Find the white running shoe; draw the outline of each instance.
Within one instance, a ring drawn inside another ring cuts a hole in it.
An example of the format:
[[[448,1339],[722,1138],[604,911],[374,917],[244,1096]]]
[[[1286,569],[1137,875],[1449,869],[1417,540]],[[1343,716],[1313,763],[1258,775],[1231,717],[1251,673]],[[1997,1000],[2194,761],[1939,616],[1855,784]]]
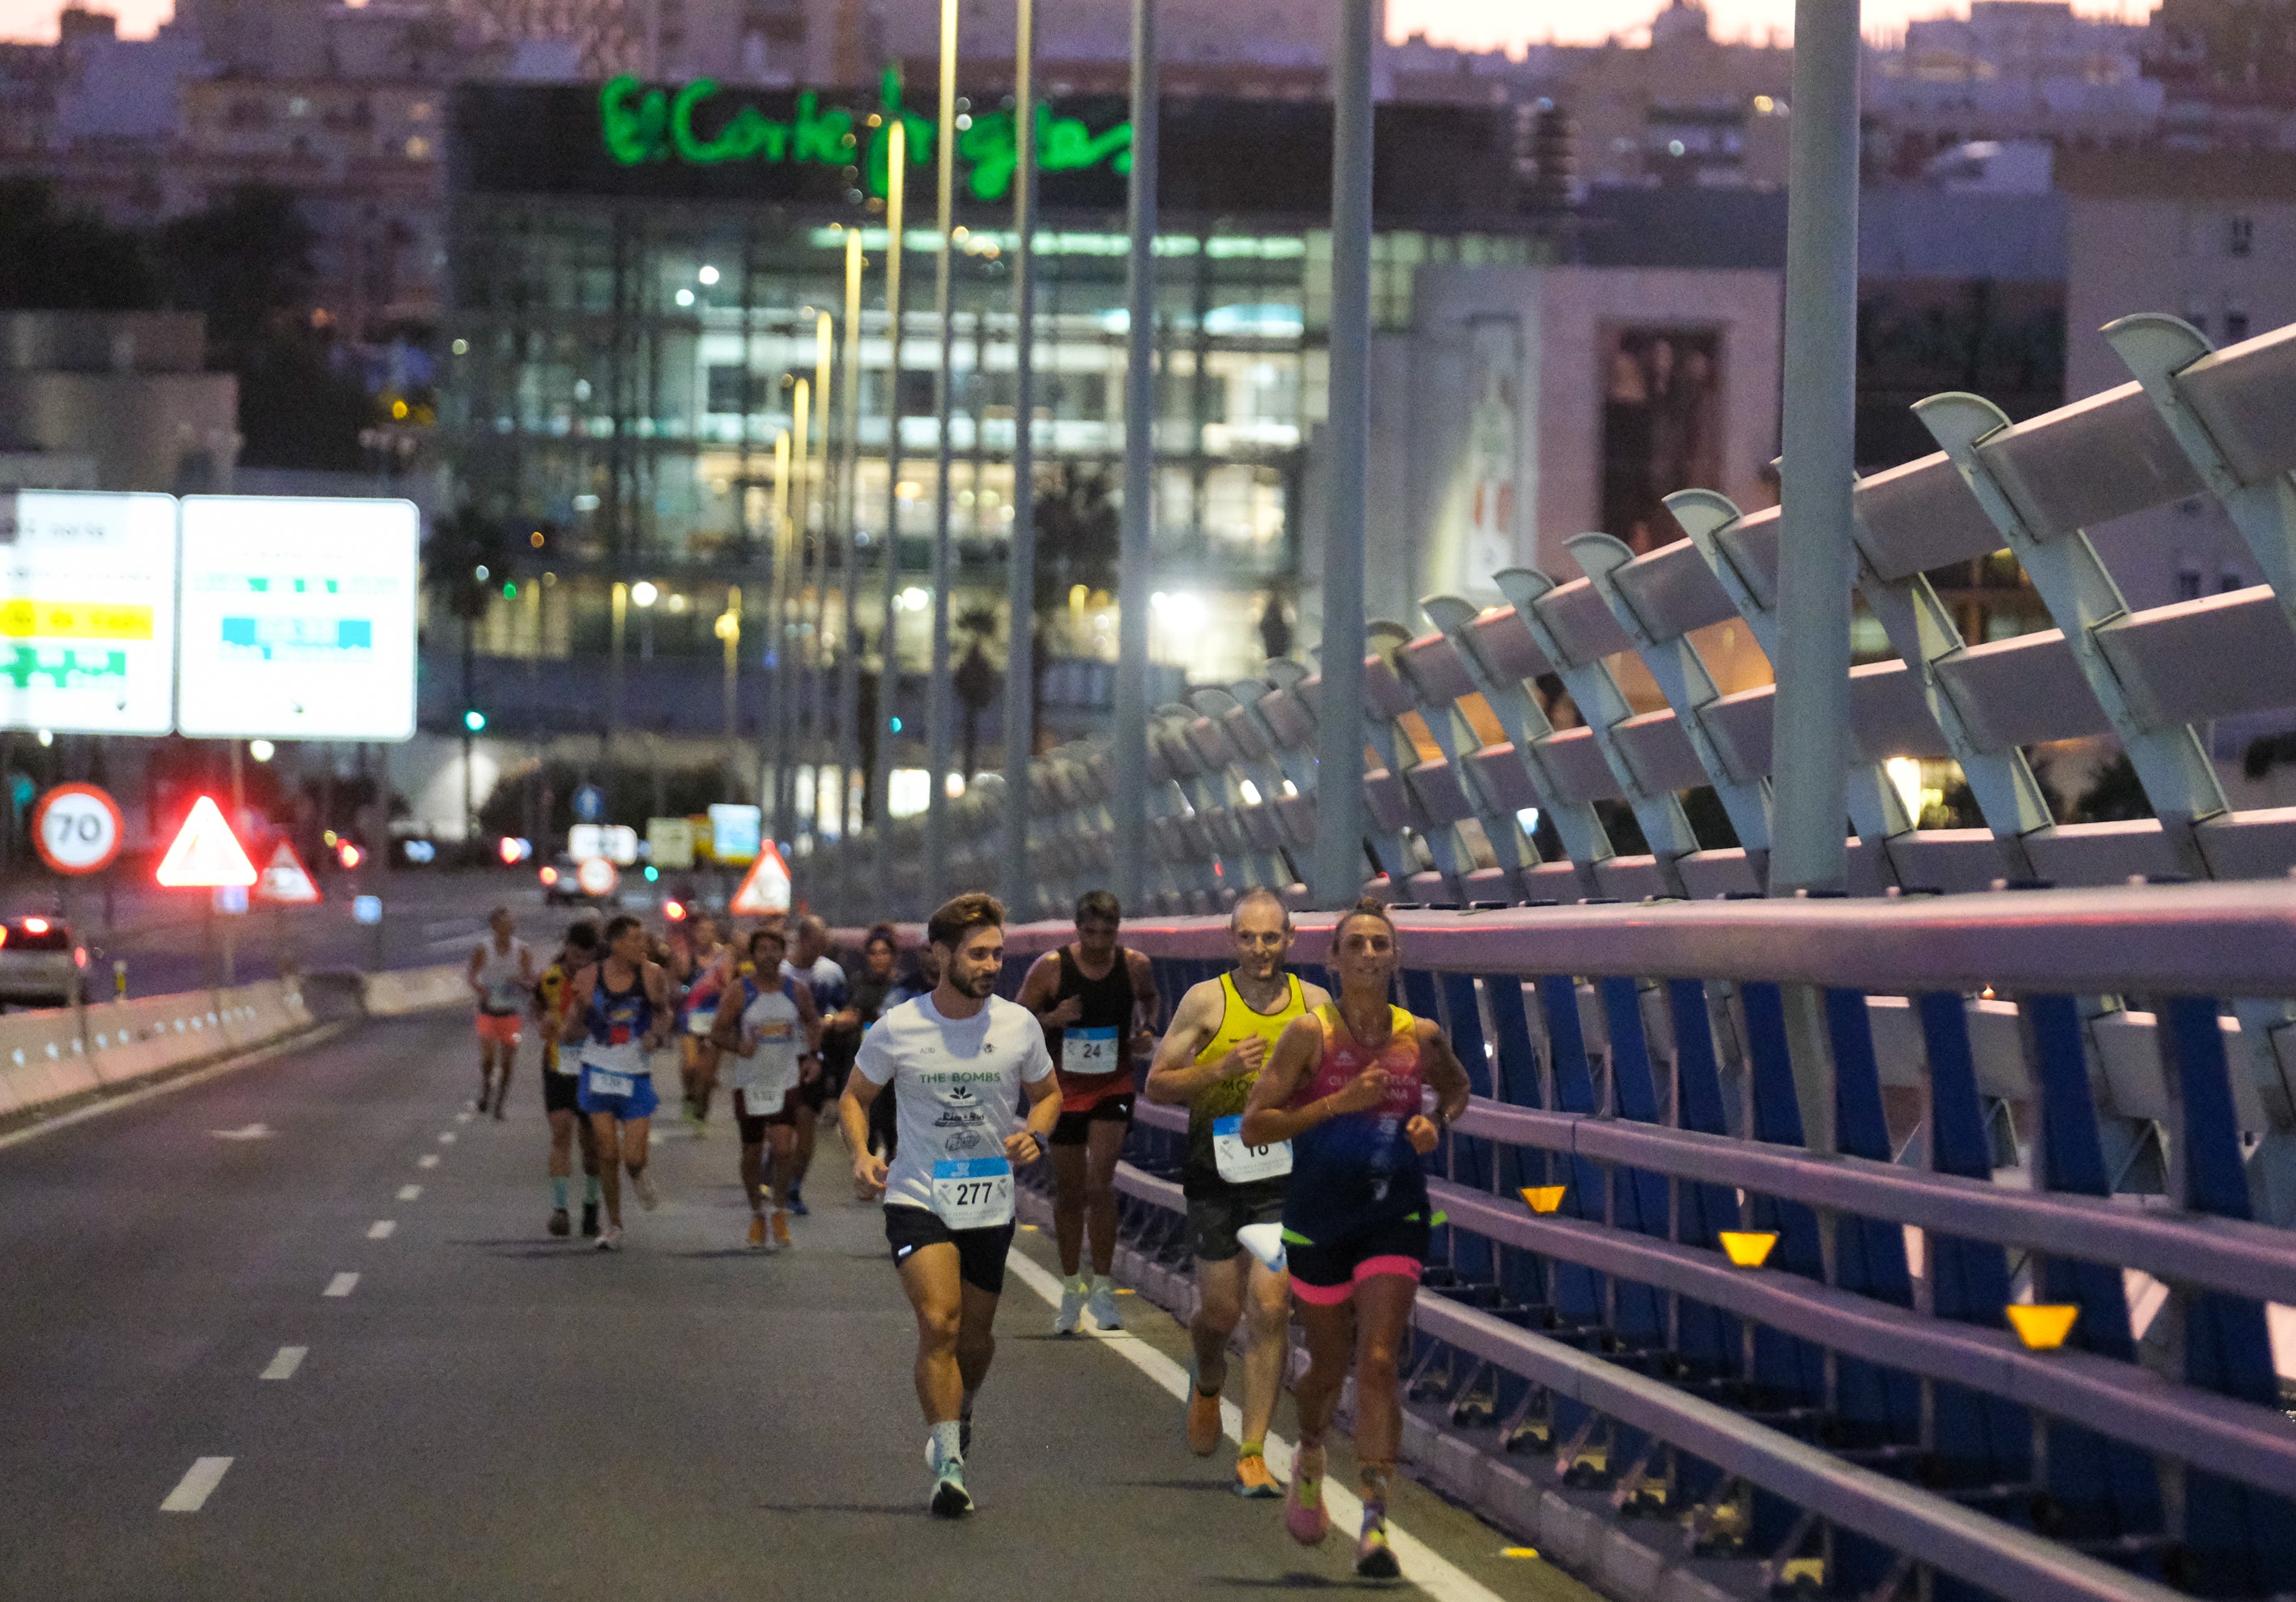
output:
[[[1053,1331],[1055,1335],[1070,1335],[1078,1331],[1089,1292],[1087,1281],[1079,1278],[1063,1282],[1062,1295],[1054,1323]]]
[[[974,1505],[964,1485],[962,1458],[944,1462],[937,1472],[934,1487],[929,1500],[929,1509],[937,1516],[952,1519],[962,1517],[974,1512]]]
[[[619,1252],[621,1248],[623,1231],[619,1226],[609,1224],[600,1232],[594,1249],[603,1252]]]
[[[1124,1326],[1117,1303],[1115,1288],[1111,1281],[1104,1277],[1097,1277],[1094,1282],[1087,1302],[1087,1310],[1099,1329],[1105,1331],[1121,1330]]]
[[[650,1212],[657,1209],[660,1204],[660,1195],[650,1171],[643,1170],[631,1177],[632,1187],[642,1205]]]
[[[1271,1272],[1281,1273],[1287,1269],[1288,1256],[1281,1223],[1258,1223],[1241,1228],[1236,1232],[1236,1239],[1259,1261]]]

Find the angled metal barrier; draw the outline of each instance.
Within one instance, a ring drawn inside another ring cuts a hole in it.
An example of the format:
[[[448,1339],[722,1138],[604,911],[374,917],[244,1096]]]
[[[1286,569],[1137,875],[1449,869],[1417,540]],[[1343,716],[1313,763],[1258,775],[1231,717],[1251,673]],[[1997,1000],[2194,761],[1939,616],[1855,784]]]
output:
[[[2296,991],[2296,891],[2284,883],[2199,883],[1868,900],[1740,900],[1461,912],[1398,910],[1409,1005],[1444,1022],[1475,1080],[1476,1100],[1441,1152],[1432,1193],[1446,1216],[1417,1326],[1413,1396],[1422,1423],[1553,1488],[1599,1492],[1677,1561],[1771,1581],[1816,1565],[1829,1593],[1882,1597],[2270,1597],[2296,1577],[2296,1427],[2274,1364],[2269,1308],[2296,1327],[2296,1234],[2270,1222],[2254,1154],[2296,1126],[2296,1058],[2284,1037],[2245,1051],[2234,1003],[2279,1003]],[[1177,1221],[1178,1111],[1144,1108],[1123,1181],[1148,1246],[1185,1257]],[[1222,965],[1224,922],[1192,918],[1128,922],[1125,941],[1155,958],[1167,999]],[[1834,1152],[1811,1152],[1801,1133],[1812,1096],[1831,1110]],[[1069,937],[1051,923],[1008,932],[1016,959]],[[1306,915],[1296,954],[1312,969],[1330,919]],[[2141,998],[2147,1009],[2086,1014],[2077,997]],[[1814,1034],[1786,1027],[1799,998],[1820,1023]]]

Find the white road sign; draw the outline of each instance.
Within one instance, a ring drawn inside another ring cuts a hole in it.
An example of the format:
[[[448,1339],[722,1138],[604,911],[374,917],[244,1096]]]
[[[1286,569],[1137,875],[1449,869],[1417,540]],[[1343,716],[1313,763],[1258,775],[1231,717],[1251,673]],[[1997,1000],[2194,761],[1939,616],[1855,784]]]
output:
[[[171,728],[176,559],[176,503],[168,496],[29,491],[0,494],[0,727],[17,729],[159,735]]]
[[[121,812],[109,793],[94,786],[70,782],[53,788],[42,796],[34,810],[32,821],[35,845],[41,856],[54,871],[73,875],[94,874],[110,866],[119,853],[124,830]]]
[[[180,733],[195,737],[406,740],[415,725],[415,640],[421,518],[414,504],[404,500],[191,496],[181,502],[183,576],[176,720]]]

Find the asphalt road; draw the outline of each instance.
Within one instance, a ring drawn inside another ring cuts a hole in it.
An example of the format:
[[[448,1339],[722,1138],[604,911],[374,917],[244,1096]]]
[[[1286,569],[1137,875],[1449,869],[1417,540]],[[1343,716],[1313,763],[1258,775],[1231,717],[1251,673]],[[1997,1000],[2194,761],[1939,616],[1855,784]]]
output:
[[[926,1515],[922,1437],[908,1382],[913,1327],[885,1256],[876,1209],[842,1201],[840,1148],[827,1142],[794,1253],[768,1258],[748,1252],[730,1131],[658,1142],[661,1211],[630,1213],[629,1250],[616,1257],[545,1237],[545,1132],[530,1041],[508,1121],[462,1119],[472,1083],[467,1021],[458,1013],[373,1024],[0,1148],[0,1597],[10,1598],[1172,1598],[1350,1586],[1349,1540],[1307,1551],[1283,1537],[1275,1508],[1226,1494],[1226,1456],[1190,1457],[1165,1383],[1185,1343],[1175,1324],[1136,1297],[1129,1336],[1055,1340],[1032,1273],[1008,1279],[997,1364],[980,1407],[970,1477],[981,1512],[955,1526]],[[1589,1597],[1545,1564],[1502,1556],[1505,1537],[1413,1486],[1395,1504],[1414,1590],[1454,1598]]]

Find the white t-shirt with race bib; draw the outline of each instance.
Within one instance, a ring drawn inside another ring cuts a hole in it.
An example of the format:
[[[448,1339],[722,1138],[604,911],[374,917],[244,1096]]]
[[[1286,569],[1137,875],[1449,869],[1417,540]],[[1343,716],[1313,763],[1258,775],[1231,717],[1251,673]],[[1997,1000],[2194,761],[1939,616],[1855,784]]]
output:
[[[735,1054],[728,1059],[734,1088],[743,1092],[752,1115],[767,1115],[779,1111],[784,1097],[800,1082],[800,1059],[804,1047],[800,1011],[783,982],[776,982],[769,989],[758,990],[754,981],[742,981],[741,992],[750,996],[740,1017],[744,1043],[754,1043],[754,1053],[746,1059]]]
[[[890,1008],[865,1034],[854,1068],[878,1087],[891,1086],[896,1098],[897,1154],[888,1177],[886,1204],[935,1209],[935,1168],[986,1159],[1003,1160],[1004,1138],[1018,1129],[1024,1111],[1020,1086],[1042,1081],[1054,1072],[1042,1026],[1028,1009],[995,996],[971,1019],[949,1019],[939,1014],[929,994]]]

